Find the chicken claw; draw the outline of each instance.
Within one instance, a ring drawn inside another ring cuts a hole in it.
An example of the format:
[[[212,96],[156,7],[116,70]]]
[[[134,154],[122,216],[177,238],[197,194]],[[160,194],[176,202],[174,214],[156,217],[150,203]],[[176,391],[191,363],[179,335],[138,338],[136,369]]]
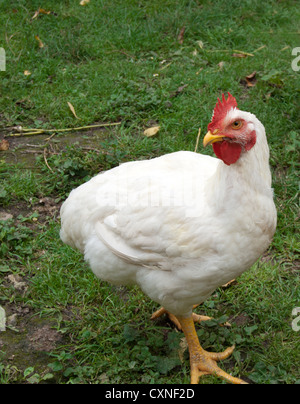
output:
[[[235,347],[233,346],[220,353],[213,353],[205,351],[201,346],[195,329],[193,317],[177,317],[178,320],[184,333],[189,347],[191,371],[191,384],[198,384],[200,376],[209,374],[214,375],[234,384],[248,384],[240,379],[232,376],[217,366],[217,361],[225,359],[231,355]]]

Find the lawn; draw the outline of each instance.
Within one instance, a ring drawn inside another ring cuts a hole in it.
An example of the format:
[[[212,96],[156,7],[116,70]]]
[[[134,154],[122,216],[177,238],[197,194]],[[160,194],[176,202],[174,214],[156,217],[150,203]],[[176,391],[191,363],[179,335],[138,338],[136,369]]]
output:
[[[300,382],[299,366],[300,354],[297,309],[300,305],[299,278],[299,192],[300,72],[291,51],[300,45],[300,8],[297,0],[238,1],[176,0],[92,0],[83,7],[79,1],[17,1],[0,2],[0,45],[6,52],[6,71],[0,71],[0,148],[7,149],[0,152],[0,305],[6,312],[6,331],[0,332],[0,383],[188,383],[190,374],[188,354],[182,335],[164,318],[150,322],[151,313],[158,307],[136,287],[116,287],[95,279],[79,253],[62,244],[59,238],[59,207],[70,191],[97,173],[129,160],[146,159],[178,150],[194,150],[199,127],[204,134],[217,98],[228,90],[236,97],[240,108],[254,113],[265,124],[271,155],[270,161],[278,216],[277,230],[271,247],[256,264],[227,288],[220,288],[195,311],[215,319],[197,326],[200,341],[207,350],[220,351],[236,343],[236,351],[221,366],[233,375],[254,383],[267,384],[294,384]],[[158,125],[161,129],[155,137],[144,137],[144,129]],[[200,383],[223,383],[210,375],[201,379]],[[27,129],[42,129],[45,133],[24,136]],[[62,130],[91,125],[100,127],[66,132]],[[197,152],[212,153],[202,147],[200,141]],[[219,327],[228,320],[232,327]]]

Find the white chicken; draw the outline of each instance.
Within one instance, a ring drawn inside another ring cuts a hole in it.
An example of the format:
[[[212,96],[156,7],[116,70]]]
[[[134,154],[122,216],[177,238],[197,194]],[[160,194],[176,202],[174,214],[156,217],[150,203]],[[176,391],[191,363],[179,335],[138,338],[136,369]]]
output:
[[[213,374],[235,384],[243,384],[242,380],[229,375],[218,367],[217,361],[227,358],[233,352],[234,346],[221,353],[206,352],[201,346],[194,325],[193,306],[202,302],[210,296],[216,288],[241,274],[253,265],[269,245],[276,228],[276,210],[273,200],[269,162],[269,151],[264,126],[253,114],[239,110],[235,98],[228,92],[228,99],[222,94],[222,100],[218,99],[208,131],[203,141],[204,146],[212,144],[217,158],[186,151],[180,151],[149,160],[130,162],[100,174],[71,192],[61,209],[61,237],[64,242],[82,251],[92,270],[97,277],[115,284],[138,284],[151,299],[163,306],[163,311],[170,313],[177,319],[186,337],[189,348],[191,371],[191,383],[198,383],[199,377],[205,374]]]

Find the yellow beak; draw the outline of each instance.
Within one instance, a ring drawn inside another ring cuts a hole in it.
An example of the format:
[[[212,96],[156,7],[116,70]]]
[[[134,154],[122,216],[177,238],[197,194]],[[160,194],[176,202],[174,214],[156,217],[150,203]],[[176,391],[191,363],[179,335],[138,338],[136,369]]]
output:
[[[218,131],[214,131],[214,134],[209,131],[208,131],[203,140],[203,144],[205,148],[206,146],[216,142],[222,141],[225,136],[226,135],[218,135]]]

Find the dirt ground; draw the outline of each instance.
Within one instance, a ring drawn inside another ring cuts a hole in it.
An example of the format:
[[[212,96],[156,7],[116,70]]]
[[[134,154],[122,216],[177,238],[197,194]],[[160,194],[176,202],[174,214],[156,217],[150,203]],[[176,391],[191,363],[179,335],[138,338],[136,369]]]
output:
[[[63,338],[62,334],[55,330],[55,322],[48,318],[41,319],[34,314],[28,307],[18,306],[14,304],[7,304],[3,306],[6,313],[6,330],[0,333],[0,351],[5,352],[4,363],[16,367],[19,371],[23,372],[34,364],[34,370],[41,375],[49,372],[48,364],[53,360],[49,357],[48,353],[56,348],[57,344],[62,343]],[[26,288],[26,282],[16,281],[24,286],[16,285],[20,288]]]
[[[55,329],[56,319],[46,318],[41,319],[34,311],[18,302],[18,295],[23,296],[29,288],[29,280],[13,274],[4,272],[0,274],[4,279],[3,287],[12,287],[16,296],[15,303],[6,303],[1,306],[5,314],[5,330],[0,330],[0,358],[4,364],[14,367],[19,371],[23,372],[28,368],[34,366],[34,371],[42,375],[50,370],[46,365],[54,360],[48,355],[62,342],[64,336]],[[34,165],[35,158],[44,151],[46,135],[41,136],[25,137],[16,137],[8,138],[9,149],[0,151],[0,158],[5,160],[7,164],[25,163],[26,167],[29,168]],[[55,202],[54,198],[48,197],[43,197],[33,206],[29,206],[25,202],[21,202],[16,206],[0,207],[0,220],[6,220],[13,219],[18,222],[17,218],[20,214],[25,217],[35,212],[39,212],[39,224],[51,217],[57,217],[61,206]],[[64,144],[68,142],[74,142],[79,139],[79,135],[74,136],[70,135],[65,135]],[[60,150],[53,143],[52,150]],[[53,378],[49,382],[53,383]],[[4,137],[0,135],[0,139]]]
[[[24,163],[29,168],[33,168],[35,158],[40,155],[43,156],[46,150],[47,154],[56,154],[66,146],[75,144],[78,142],[83,149],[92,150],[98,147],[100,142],[107,137],[107,129],[100,127],[92,130],[86,130],[82,132],[69,132],[57,134],[45,134],[33,135],[11,136],[0,132],[0,159],[4,159],[7,164],[13,165],[19,163]],[[1,151],[1,142],[5,142],[5,147]],[[11,132],[18,134],[15,130]]]

